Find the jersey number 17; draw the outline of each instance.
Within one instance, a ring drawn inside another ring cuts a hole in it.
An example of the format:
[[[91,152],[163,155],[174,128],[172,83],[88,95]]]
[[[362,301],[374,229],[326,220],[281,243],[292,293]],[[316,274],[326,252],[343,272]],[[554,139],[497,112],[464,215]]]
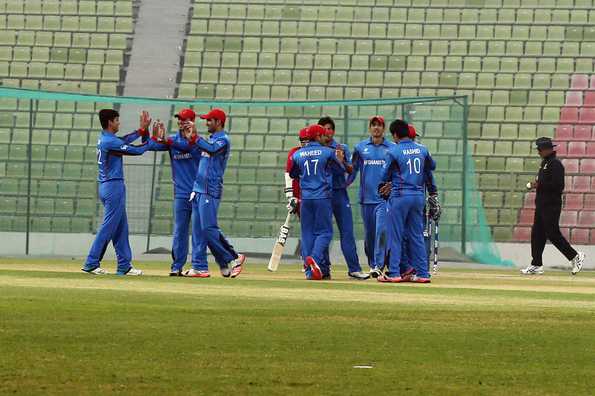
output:
[[[306,160],[304,164],[306,169],[307,176],[314,175],[318,174],[317,173],[317,165],[319,160],[317,159],[313,159],[315,160]],[[312,165],[313,170],[311,174],[310,167],[310,163],[313,163],[313,167]]]

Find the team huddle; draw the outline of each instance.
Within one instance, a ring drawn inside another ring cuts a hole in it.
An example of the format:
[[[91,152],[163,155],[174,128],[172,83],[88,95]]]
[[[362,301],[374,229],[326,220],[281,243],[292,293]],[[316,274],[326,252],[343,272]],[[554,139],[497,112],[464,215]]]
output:
[[[142,271],[132,266],[126,213],[122,155],[140,155],[148,151],[168,151],[171,161],[174,190],[174,230],[170,276],[184,276],[202,278],[210,277],[207,260],[207,246],[213,255],[224,277],[236,278],[241,272],[246,259],[245,255],[237,253],[219,228],[217,222],[217,214],[223,190],[223,177],[231,149],[230,140],[224,129],[226,116],[222,110],[215,109],[199,117],[205,120],[210,137],[206,139],[198,135],[194,122],[197,114],[191,109],[184,109],[177,114],[179,131],[175,134],[166,137],[164,124],[158,120],[153,123],[152,137],[149,131],[151,120],[148,113],[142,112],[138,130],[121,138],[115,136],[120,126],[118,111],[105,109],[98,113],[103,130],[97,143],[99,196],[105,208],[104,218],[82,270],[88,273],[102,275],[108,273],[99,266],[108,244],[112,240],[118,261],[117,275],[142,275]],[[188,238],[190,224],[192,224],[192,268],[183,271],[189,251]],[[129,145],[139,138],[143,139],[141,146]]]
[[[406,282],[429,283],[428,250],[424,236],[428,219],[438,220],[440,213],[433,173],[435,164],[426,147],[415,141],[415,129],[402,120],[394,120],[389,127],[394,141],[385,139],[385,122],[382,116],[372,116],[369,123],[370,137],[356,145],[352,154],[347,146],[334,140],[335,124],[331,117],[323,117],[319,122],[299,131],[300,146],[290,150],[286,167],[285,188],[289,212],[299,216],[301,225],[300,251],[307,280],[331,279],[331,265],[329,248],[333,233],[332,220],[334,215],[340,232],[341,248],[347,264],[349,277],[364,280],[371,276],[382,282]],[[118,111],[106,109],[99,112],[102,129],[97,145],[99,197],[105,209],[104,217],[82,270],[91,274],[102,275],[107,273],[100,265],[109,241],[113,243],[117,258],[117,275],[142,275],[142,271],[132,266],[132,256],[128,235],[122,156],[143,154],[148,151],[168,151],[171,161],[174,190],[173,211],[174,225],[170,276],[210,277],[207,259],[207,247],[211,251],[223,277],[236,278],[242,271],[246,257],[235,250],[218,226],[217,215],[223,192],[223,179],[232,144],[225,129],[226,115],[220,108],[199,116],[205,120],[209,137],[199,136],[195,122],[196,114],[192,109],[183,109],[175,116],[178,120],[178,132],[167,137],[164,124],[158,120],[153,123],[147,111],[141,113],[138,130],[122,137],[115,136],[120,126]],[[359,195],[365,231],[365,252],[370,270],[364,272],[359,261],[353,229],[353,219],[347,189],[360,173]],[[188,237],[191,223],[192,227],[192,250],[191,269],[184,270],[189,250]],[[139,138],[143,144],[132,145]]]
[[[335,122],[329,117],[322,117],[317,123],[299,131],[300,146],[289,151],[285,178],[288,209],[300,216],[301,234],[300,253],[304,261],[305,275],[308,280],[331,279],[329,247],[333,232],[331,217],[335,217],[340,234],[341,248],[347,264],[350,277],[363,280],[371,276],[382,282],[407,282],[430,283],[426,242],[424,238],[425,222],[430,218],[437,222],[440,213],[433,173],[435,164],[426,147],[414,141],[416,133],[412,126],[401,120],[391,122],[390,129],[394,142],[385,138],[385,119],[381,116],[372,116],[369,121],[370,137],[356,145],[351,155],[347,146],[335,141]],[[359,196],[365,232],[364,246],[370,271],[363,273],[356,250],[351,207],[347,193],[347,189],[360,173],[360,187]],[[423,216],[426,209],[428,216]]]

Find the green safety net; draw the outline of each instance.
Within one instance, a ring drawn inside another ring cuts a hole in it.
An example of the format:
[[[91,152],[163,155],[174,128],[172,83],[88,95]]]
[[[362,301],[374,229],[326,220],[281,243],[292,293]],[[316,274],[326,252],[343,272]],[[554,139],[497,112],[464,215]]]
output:
[[[0,208],[0,232],[37,233],[41,232],[91,234],[97,229],[102,209],[97,199],[95,145],[100,128],[96,112],[103,107],[116,108],[121,112],[122,134],[136,128],[140,109],[147,108],[156,119],[168,120],[172,134],[177,128],[173,115],[182,108],[189,107],[202,114],[213,107],[221,107],[228,115],[227,127],[232,141],[232,152],[225,176],[224,193],[220,208],[219,223],[224,232],[233,238],[274,238],[286,215],[283,173],[288,151],[297,144],[297,130],[325,115],[333,117],[336,123],[336,139],[352,148],[366,137],[369,116],[382,114],[388,122],[401,117],[416,126],[420,142],[427,145],[437,162],[436,177],[444,210],[439,229],[441,244],[457,261],[467,256],[477,262],[498,265],[512,265],[501,259],[485,217],[481,195],[477,188],[472,156],[467,144],[467,98],[458,96],[402,98],[390,99],[323,101],[216,101],[102,96],[8,88],[0,88]],[[169,236],[172,232],[172,187],[170,159],[166,153],[150,153],[138,158],[126,158],[127,207],[131,234],[146,236],[148,250],[159,236]],[[363,240],[363,229],[358,202],[359,181],[348,189],[352,204],[357,238]]]

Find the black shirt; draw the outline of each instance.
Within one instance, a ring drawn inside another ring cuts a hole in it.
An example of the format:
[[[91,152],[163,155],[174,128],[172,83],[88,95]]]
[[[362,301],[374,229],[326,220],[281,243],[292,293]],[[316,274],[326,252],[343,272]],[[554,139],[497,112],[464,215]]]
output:
[[[564,167],[560,160],[556,156],[555,152],[543,159],[538,173],[537,182],[536,195],[535,202],[536,206],[558,205],[562,205],[562,195],[564,188],[564,180],[565,172]]]

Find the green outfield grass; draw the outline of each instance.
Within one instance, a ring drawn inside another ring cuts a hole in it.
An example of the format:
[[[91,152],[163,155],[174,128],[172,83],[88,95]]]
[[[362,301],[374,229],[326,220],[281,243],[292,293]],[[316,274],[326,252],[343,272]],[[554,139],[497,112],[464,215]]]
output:
[[[371,281],[361,282],[347,280],[341,267],[331,282],[305,282],[297,266],[285,266],[276,274],[267,273],[264,265],[249,265],[239,279],[223,279],[216,273],[212,279],[166,278],[168,263],[139,263],[149,276],[140,277],[92,276],[79,272],[80,262],[64,260],[19,260],[0,258],[0,394],[172,394],[353,395],[399,394],[474,395],[590,395],[595,387],[595,273],[584,272],[574,278],[565,272],[551,272],[539,278],[521,278],[515,270],[443,270],[430,285],[386,285]],[[373,366],[369,369],[352,367],[359,365]],[[104,266],[113,271],[113,262]]]

